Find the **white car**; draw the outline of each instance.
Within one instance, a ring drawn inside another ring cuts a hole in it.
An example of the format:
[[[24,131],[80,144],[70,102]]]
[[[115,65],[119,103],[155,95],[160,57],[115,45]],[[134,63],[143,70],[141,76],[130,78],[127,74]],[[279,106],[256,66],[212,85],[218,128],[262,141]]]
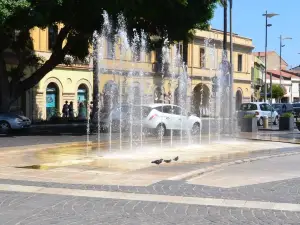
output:
[[[111,128],[113,132],[120,132],[120,125],[123,131],[129,131],[132,123],[133,131],[139,132],[141,127],[145,130],[149,131],[153,131],[157,136],[164,136],[166,132],[171,130],[178,131],[182,130],[186,131],[190,131],[192,135],[199,134],[201,126],[201,122],[200,118],[190,114],[184,109],[178,106],[169,104],[161,104],[139,105],[135,105],[123,104],[116,107],[111,111],[100,115],[100,130],[108,130]],[[97,117],[96,115],[92,122],[93,126],[95,127],[97,123]]]
[[[169,104],[153,104],[149,105],[143,105],[143,127],[147,129],[154,130],[155,134],[160,137],[165,135],[166,131],[175,130],[179,131],[180,130],[190,131],[192,135],[199,134],[201,129],[201,120],[199,117],[192,115],[182,108],[178,106]]]
[[[270,104],[263,102],[251,102],[249,103],[245,103],[241,104],[240,109],[238,112],[238,118],[240,119],[246,115],[247,114],[252,114],[256,116],[257,117],[258,125],[259,126],[263,126],[263,119],[266,115],[268,117],[271,122],[273,122],[274,125],[277,125],[279,121],[279,115],[276,110],[273,109]]]

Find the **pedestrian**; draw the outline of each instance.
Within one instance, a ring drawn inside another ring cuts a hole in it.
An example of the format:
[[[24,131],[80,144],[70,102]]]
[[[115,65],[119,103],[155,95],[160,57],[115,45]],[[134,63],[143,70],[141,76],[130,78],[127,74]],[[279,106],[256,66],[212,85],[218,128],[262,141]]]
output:
[[[91,101],[89,107],[90,111],[89,112],[90,120],[94,119],[92,118],[93,108],[93,101]]]
[[[65,101],[65,104],[63,105],[62,114],[63,112],[63,117],[66,118],[68,117],[69,112],[69,108],[68,101]]]
[[[74,119],[74,113],[73,102],[71,101],[68,108],[69,110],[69,118]]]
[[[83,103],[81,102],[79,103],[78,112],[78,118],[81,119],[86,118],[85,108]]]

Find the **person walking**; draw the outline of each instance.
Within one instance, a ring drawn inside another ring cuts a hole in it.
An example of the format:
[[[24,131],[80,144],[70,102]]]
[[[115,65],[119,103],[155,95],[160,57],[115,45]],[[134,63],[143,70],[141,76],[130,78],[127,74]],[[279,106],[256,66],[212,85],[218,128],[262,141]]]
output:
[[[90,120],[94,119],[92,118],[93,108],[93,101],[91,101],[89,107],[89,112]]]
[[[86,108],[84,106],[83,102],[81,102],[79,103],[78,112],[78,117],[79,119],[83,119],[86,118]]]
[[[73,102],[71,101],[68,108],[69,110],[69,117],[70,119],[74,119],[74,113]]]
[[[67,118],[69,113],[69,108],[68,101],[65,101],[65,105],[64,103],[62,111],[63,115],[63,118]]]

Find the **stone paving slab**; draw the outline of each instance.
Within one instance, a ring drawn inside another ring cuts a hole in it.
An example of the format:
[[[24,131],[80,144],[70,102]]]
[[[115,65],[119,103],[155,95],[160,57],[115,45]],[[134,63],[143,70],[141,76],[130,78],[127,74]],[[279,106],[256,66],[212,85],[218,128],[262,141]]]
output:
[[[171,196],[165,195],[163,199],[160,195],[135,193],[117,192],[86,190],[75,189],[57,188],[46,187],[30,186],[12,185],[0,184],[0,191],[11,192],[19,192],[26,193],[60,195],[67,196],[86,197],[123,200],[134,201],[141,201],[161,203],[170,203],[181,204],[194,205],[211,206],[232,207],[239,208],[258,209],[277,210],[297,212],[300,212],[300,204],[283,203],[271,202],[264,202],[241,200],[220,199],[214,198],[205,198],[181,196]]]
[[[0,224],[12,225],[19,224],[21,225],[26,224],[38,225],[43,224],[60,224],[64,225],[69,224],[105,224],[109,225],[113,224],[148,225],[167,225],[172,224],[185,225],[200,224],[198,225],[227,224],[241,225],[248,224],[299,224],[300,212],[277,210],[229,207],[225,207],[197,205],[157,202],[153,202],[134,200],[109,199],[85,197],[56,195],[10,192],[0,191],[0,198],[1,201],[0,210],[1,215],[0,220]]]
[[[295,150],[295,145],[282,143],[278,143],[270,149],[270,143],[242,141],[244,142],[223,142],[205,146],[185,149],[165,149],[162,152],[159,148],[149,151],[129,152],[119,152],[105,153],[102,157],[98,158],[98,156],[90,161],[90,158],[82,157],[82,150],[85,154],[85,149],[71,150],[67,148],[68,154],[65,154],[62,148],[58,152],[46,151],[39,151],[31,154],[23,152],[11,154],[1,154],[1,158],[2,164],[0,168],[0,178],[8,179],[7,178],[20,180],[25,179],[37,181],[39,177],[41,181],[50,180],[54,182],[76,183],[80,183],[84,180],[88,184],[98,185],[103,184],[108,185],[147,186],[180,174],[196,169],[200,169],[207,166],[229,161],[235,159],[252,157],[256,154],[274,154],[283,151],[288,151]],[[178,162],[174,162],[157,166],[150,163],[155,157],[172,158],[179,155],[180,159]],[[15,168],[22,166],[30,166],[33,165],[39,165],[43,166],[56,165],[60,167],[56,168],[49,168],[45,170],[39,170],[20,168]],[[109,176],[105,173],[110,172]]]

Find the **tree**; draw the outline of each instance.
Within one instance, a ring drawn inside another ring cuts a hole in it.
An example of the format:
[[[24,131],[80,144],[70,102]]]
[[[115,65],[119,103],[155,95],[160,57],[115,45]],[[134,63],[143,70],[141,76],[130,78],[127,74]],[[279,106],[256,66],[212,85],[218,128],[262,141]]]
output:
[[[273,84],[272,87],[272,97],[277,100],[278,99],[280,99],[284,96],[285,92],[284,94],[284,89],[278,84]]]
[[[117,19],[118,13],[122,12],[127,20],[129,37],[132,38],[133,34],[133,27],[139,32],[143,30],[150,35],[154,35],[162,37],[168,36],[171,44],[175,41],[186,40],[194,34],[190,31],[196,28],[204,29],[208,27],[208,22],[212,17],[214,8],[218,0],[170,0],[166,1],[156,0],[112,0],[108,1],[90,0],[53,0],[49,1],[29,0],[0,0],[0,81],[1,85],[0,94],[0,110],[9,111],[11,104],[27,90],[37,85],[44,76],[60,64],[72,62],[66,60],[66,56],[71,56],[73,59],[84,60],[89,53],[89,47],[92,43],[92,35],[95,30],[101,30],[103,20],[102,13],[105,9],[111,16],[115,28]],[[51,56],[47,59],[36,57],[29,31],[35,27],[44,28],[57,24],[63,24],[64,26],[58,32],[56,41],[53,47]],[[151,43],[152,47],[162,43],[157,42]],[[13,58],[13,62],[7,59]]]

